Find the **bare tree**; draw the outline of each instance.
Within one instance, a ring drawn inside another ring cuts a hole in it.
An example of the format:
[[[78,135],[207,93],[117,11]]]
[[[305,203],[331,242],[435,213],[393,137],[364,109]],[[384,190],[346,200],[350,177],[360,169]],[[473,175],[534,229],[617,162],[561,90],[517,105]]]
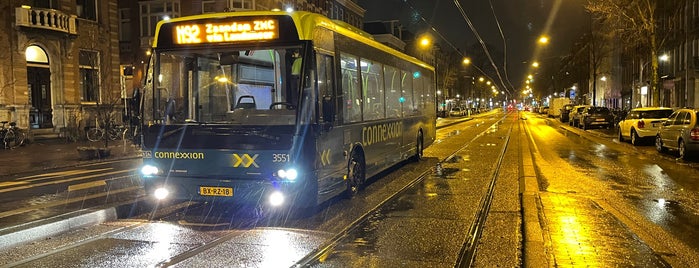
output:
[[[89,41],[95,40],[98,42],[90,42],[84,46],[86,49],[80,52],[80,65],[88,67],[81,70],[81,76],[86,90],[83,94],[84,101],[94,101],[92,112],[97,124],[104,130],[103,140],[105,149],[109,148],[109,135],[116,126],[122,106],[121,92],[117,86],[112,70],[109,68],[114,64],[110,56],[111,53],[105,44],[109,44],[109,34],[104,34],[108,31],[101,25],[89,30]]]
[[[604,24],[604,18],[593,18],[591,24],[591,31],[585,36],[586,46],[585,44],[586,51],[589,56],[589,63],[592,85],[592,105],[597,106],[596,100],[597,98],[597,85],[601,67],[602,67],[606,60],[608,60],[614,49],[612,39],[607,28],[604,26],[610,26]]]
[[[589,0],[585,7],[589,11],[595,16],[602,18],[608,29],[613,29],[615,34],[629,46],[645,48],[650,54],[650,62],[652,67],[651,78],[651,89],[652,103],[655,107],[659,105],[659,96],[658,57],[660,49],[668,33],[661,34],[659,30],[659,20],[661,12],[676,12],[680,5],[681,0]]]

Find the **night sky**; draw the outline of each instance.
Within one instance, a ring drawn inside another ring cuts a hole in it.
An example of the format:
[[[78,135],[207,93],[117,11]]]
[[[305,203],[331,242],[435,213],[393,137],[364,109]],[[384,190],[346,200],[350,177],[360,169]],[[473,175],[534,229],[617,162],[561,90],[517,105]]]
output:
[[[504,74],[502,56],[495,60],[503,78],[509,77],[509,81],[516,87],[522,84],[529,71],[530,62],[534,59],[550,59],[569,53],[572,42],[580,36],[589,26],[589,18],[582,5],[588,0],[458,0],[462,8],[485,43],[491,45],[500,51],[490,51],[491,55],[505,55],[503,40],[498,30],[495,15],[499,21],[506,41],[507,51],[508,73]],[[366,9],[365,21],[388,20],[400,20],[404,27],[417,35],[433,27],[454,46],[460,49],[465,56],[475,53],[468,48],[479,43],[457,7],[454,0],[359,0],[358,4]],[[543,50],[539,52],[535,51],[537,47],[536,41],[542,33],[551,36],[551,43]],[[546,31],[548,18],[552,18],[550,30]],[[442,44],[443,50],[452,49],[450,44]],[[552,14],[556,3],[560,4],[556,14]]]

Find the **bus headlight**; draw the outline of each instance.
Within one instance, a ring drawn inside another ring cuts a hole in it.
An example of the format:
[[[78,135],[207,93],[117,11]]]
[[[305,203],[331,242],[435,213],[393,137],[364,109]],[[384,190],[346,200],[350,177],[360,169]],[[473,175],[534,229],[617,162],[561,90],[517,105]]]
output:
[[[152,165],[144,165],[141,169],[141,173],[145,176],[149,176],[156,175],[160,173],[160,170],[156,167]]]
[[[153,192],[153,196],[158,200],[162,200],[165,199],[169,195],[169,191],[165,188],[158,188]]]
[[[282,205],[284,202],[284,195],[282,192],[276,191],[269,195],[269,201],[270,205],[276,207]]]
[[[284,170],[284,169],[277,171],[277,177],[280,177],[278,178],[291,181],[295,181],[297,179],[298,175],[298,173],[296,169],[295,169],[292,168]]]

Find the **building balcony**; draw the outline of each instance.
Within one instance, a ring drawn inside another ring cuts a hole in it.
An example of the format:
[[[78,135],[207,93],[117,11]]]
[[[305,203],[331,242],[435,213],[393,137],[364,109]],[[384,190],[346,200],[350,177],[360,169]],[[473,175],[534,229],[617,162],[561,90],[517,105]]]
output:
[[[31,28],[46,29],[75,35],[77,34],[76,15],[69,15],[57,10],[31,7],[18,7],[15,9],[16,17],[16,25],[19,26]]]

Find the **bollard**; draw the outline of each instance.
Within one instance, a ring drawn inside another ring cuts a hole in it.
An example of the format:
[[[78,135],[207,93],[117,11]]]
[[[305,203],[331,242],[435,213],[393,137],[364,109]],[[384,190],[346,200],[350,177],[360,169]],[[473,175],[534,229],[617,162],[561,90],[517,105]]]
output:
[[[443,169],[441,165],[441,163],[437,163],[436,168],[436,175],[439,176],[443,176]]]

